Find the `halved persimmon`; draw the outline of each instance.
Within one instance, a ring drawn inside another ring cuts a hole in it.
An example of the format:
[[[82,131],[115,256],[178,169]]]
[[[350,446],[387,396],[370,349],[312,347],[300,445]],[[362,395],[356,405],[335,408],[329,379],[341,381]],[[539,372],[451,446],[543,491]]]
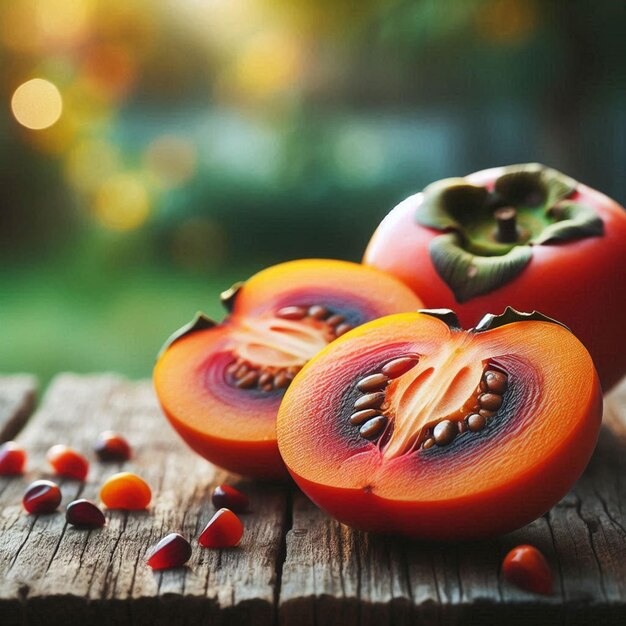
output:
[[[393,315],[365,324],[329,345],[305,366],[285,395],[277,419],[278,446],[288,469],[302,490],[319,506],[344,523],[365,530],[402,533],[413,537],[446,540],[472,539],[510,531],[535,519],[558,501],[580,476],[594,449],[601,423],[602,397],[595,367],[586,349],[566,327],[538,313],[523,314],[508,308],[501,316],[487,315],[473,331],[461,331],[455,314],[447,309]]]
[[[288,476],[278,451],[275,432],[276,414],[285,390],[305,363],[334,339],[362,323],[393,313],[416,310],[421,306],[419,299],[400,281],[379,270],[348,262],[328,260],[301,260],[281,264],[267,269],[222,294],[222,299],[230,313],[220,325],[201,315],[173,336],[158,360],[154,374],[155,388],[165,414],[184,440],[198,453],[219,466],[241,474],[267,478]]]

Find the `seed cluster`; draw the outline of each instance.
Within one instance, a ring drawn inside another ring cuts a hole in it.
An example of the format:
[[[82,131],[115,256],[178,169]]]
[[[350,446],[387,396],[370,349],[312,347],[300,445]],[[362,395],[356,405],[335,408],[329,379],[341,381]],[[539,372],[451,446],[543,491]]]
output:
[[[503,397],[508,388],[508,378],[506,374],[489,366],[484,372],[480,383],[476,390],[476,395],[471,404],[471,411],[461,420],[446,419],[440,422],[428,431],[422,445],[422,449],[428,449],[436,445],[442,447],[450,444],[458,434],[468,431],[475,433],[481,431],[497,413],[503,402]]]
[[[287,388],[297,373],[301,370],[303,366],[293,366],[285,368],[278,368],[255,364],[241,358],[237,358],[226,369],[230,383],[241,389],[257,389],[268,392]],[[276,312],[276,316],[283,319],[298,321],[308,319],[319,322],[324,322],[327,335],[329,342],[354,328],[345,321],[345,316],[333,312],[323,305],[313,305],[309,307],[297,306],[287,306],[280,309]]]
[[[359,432],[362,437],[370,441],[378,439],[382,434],[388,423],[390,417],[384,414],[388,407],[385,401],[385,388],[391,380],[399,377],[417,365],[420,358],[416,355],[406,355],[389,361],[383,365],[379,371],[368,375],[358,381],[356,387],[361,394],[354,403],[354,411],[348,420],[351,424],[359,427]]]

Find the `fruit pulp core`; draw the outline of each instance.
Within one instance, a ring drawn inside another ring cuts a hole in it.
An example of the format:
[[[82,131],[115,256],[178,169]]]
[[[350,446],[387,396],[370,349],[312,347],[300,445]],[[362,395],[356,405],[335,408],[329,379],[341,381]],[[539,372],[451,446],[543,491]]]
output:
[[[260,366],[279,368],[286,368],[296,366],[301,367],[332,340],[326,324],[322,322],[308,318],[300,320],[292,320],[271,316],[260,318],[247,318],[242,320],[234,333],[235,341],[234,353],[241,359]]]
[[[468,333],[454,333],[445,348],[431,354],[421,354],[418,365],[392,382],[387,389],[386,399],[389,404],[389,412],[393,417],[393,428],[382,450],[383,457],[389,459],[401,456],[415,450],[425,438],[427,431],[438,423],[447,419],[460,420],[473,410],[475,398],[485,366],[483,359],[484,353]]]

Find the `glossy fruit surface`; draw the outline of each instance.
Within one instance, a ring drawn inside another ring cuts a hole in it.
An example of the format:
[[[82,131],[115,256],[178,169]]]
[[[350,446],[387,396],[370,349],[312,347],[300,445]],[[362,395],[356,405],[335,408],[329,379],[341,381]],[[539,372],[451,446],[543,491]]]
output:
[[[511,550],[503,560],[502,571],[504,576],[511,582],[524,590],[547,595],[551,594],[553,589],[553,575],[551,569],[544,556],[538,549],[530,545],[520,545]]]
[[[243,535],[243,525],[237,516],[233,512],[226,508],[222,508],[215,513],[202,532],[199,538],[198,542],[201,546],[209,548],[225,548],[237,546],[240,542]]]
[[[423,192],[409,197],[391,211],[376,230],[365,253],[364,263],[389,272],[402,280],[416,292],[428,307],[454,308],[465,328],[475,325],[486,311],[501,311],[507,306],[526,311],[537,310],[566,324],[590,351],[606,392],[626,374],[626,325],[622,321],[626,300],[626,210],[610,198],[549,168],[531,164],[486,170],[458,179],[449,179],[429,185]],[[517,211],[515,242],[498,241],[500,224],[496,212],[507,222],[507,207]]]
[[[179,567],[185,564],[191,558],[192,550],[190,543],[179,533],[170,533],[159,541],[149,552],[146,563],[153,569],[158,570]]]
[[[474,331],[462,331],[452,311],[427,311],[389,316],[359,327],[333,343],[308,363],[285,395],[277,420],[278,445],[288,468],[301,489],[319,506],[346,524],[365,530],[402,533],[419,538],[462,540],[494,535],[520,527],[544,513],[568,491],[584,469],[595,446],[601,422],[602,395],[592,360],[584,347],[567,328],[538,314],[521,314],[510,309],[500,316],[487,316]]]
[[[0,445],[0,475],[6,476],[23,474],[27,456],[25,450],[18,444],[12,441],[8,441]]]
[[[130,472],[121,472],[110,477],[103,485],[100,491],[100,497],[105,506],[112,509],[141,510],[147,508],[151,500],[151,490],[148,484],[141,478],[135,474]]]
[[[127,441],[121,434],[111,431],[103,431],[98,437],[94,446],[94,450],[101,462],[122,462],[130,459],[132,453],[130,445]]]
[[[23,499],[23,507],[28,513],[35,514],[43,514],[55,512],[62,500],[61,490],[54,482],[46,480],[37,480],[30,484],[26,490]]]
[[[396,279],[377,270],[353,263],[325,260],[302,260],[281,264],[262,271],[221,296],[230,313],[222,323],[216,324],[201,316],[174,336],[167,345],[157,363],[154,374],[155,388],[165,414],[184,440],[197,452],[215,464],[241,474],[269,478],[283,477],[287,475],[276,445],[275,418],[284,392],[303,365],[331,341],[353,327],[385,314],[418,309],[421,303],[409,288]]]
[[[79,527],[90,528],[95,528],[104,526],[106,522],[105,516],[99,507],[94,503],[86,499],[80,499],[70,502],[66,509],[66,519],[69,524]]]
[[[216,487],[212,494],[212,502],[216,509],[227,508],[234,512],[239,513],[247,511],[249,507],[249,499],[244,493],[228,485],[223,484]]]
[[[82,481],[86,478],[89,468],[89,464],[86,458],[80,453],[65,445],[60,444],[51,447],[48,451],[46,455],[48,462],[57,474],[63,477]]]

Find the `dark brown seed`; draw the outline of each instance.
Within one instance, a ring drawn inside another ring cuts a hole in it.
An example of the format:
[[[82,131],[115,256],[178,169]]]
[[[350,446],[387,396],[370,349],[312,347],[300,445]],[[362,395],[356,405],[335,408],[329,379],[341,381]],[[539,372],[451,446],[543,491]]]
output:
[[[307,311],[304,307],[296,306],[288,306],[282,308],[276,313],[277,317],[285,319],[294,320],[298,320],[302,319],[307,315]]]
[[[379,408],[382,404],[384,400],[385,396],[385,392],[377,392],[373,393],[370,393],[362,396],[357,399],[354,405],[355,410],[369,409],[372,408],[372,409]]]
[[[273,376],[270,372],[266,372],[262,374],[261,375],[258,382],[260,386],[264,386],[273,381]]]
[[[287,368],[286,373],[292,377],[296,375],[303,368],[300,366],[291,366]]]
[[[471,432],[477,432],[481,430],[485,427],[486,423],[486,418],[480,414],[475,413],[467,416],[467,426]]]
[[[492,418],[496,415],[496,411],[490,411],[485,409],[481,409],[478,411],[479,415],[480,415],[488,419]]]
[[[326,307],[319,305],[312,305],[308,311],[308,315],[314,319],[319,320],[325,319],[329,315],[329,311]]]
[[[433,430],[433,435],[435,442],[438,446],[445,446],[452,442],[458,433],[458,427],[456,422],[449,420],[443,420],[436,425]]]
[[[244,363],[239,366],[237,370],[235,371],[234,376],[236,379],[240,379],[247,375],[250,370],[249,366]]]
[[[463,420],[457,422],[458,429],[459,433],[462,433],[466,431],[468,427],[465,421]]]
[[[251,371],[237,381],[237,387],[244,389],[250,388],[256,385],[259,377],[257,371]]]
[[[273,387],[271,383],[269,383],[267,384],[262,386],[262,390],[266,392],[271,392],[273,389]]]
[[[359,425],[370,419],[379,415],[380,413],[375,409],[366,409],[353,413],[349,419],[350,423],[354,425]]]
[[[362,392],[366,392],[379,390],[385,387],[389,379],[388,377],[383,374],[379,373],[367,376],[359,381],[357,384],[357,388]]]
[[[503,401],[501,396],[493,393],[485,393],[478,397],[481,408],[490,411],[497,411],[501,406]]]
[[[290,384],[290,379],[285,371],[280,371],[275,375],[273,383],[276,389],[286,388]]]
[[[431,437],[429,438],[428,438],[423,442],[422,446],[424,449],[428,449],[435,445],[435,440]]]
[[[326,321],[327,324],[331,326],[336,326],[340,324],[345,321],[345,316],[338,314],[334,314],[329,317]]]
[[[479,393],[483,393],[489,391],[487,384],[484,380],[481,380],[481,381],[477,389],[478,394]]]
[[[506,375],[501,372],[494,370],[488,370],[484,376],[484,382],[488,390],[496,394],[502,394],[507,390],[508,384]]]
[[[100,508],[94,503],[86,499],[80,499],[69,503],[66,509],[66,519],[68,523],[78,527],[91,528],[95,528],[104,526],[106,522],[104,515]]]
[[[411,369],[418,363],[419,359],[417,356],[406,356],[391,360],[384,365],[381,370],[382,373],[390,378],[397,378]]]
[[[335,333],[336,337],[339,337],[351,330],[352,330],[352,326],[350,324],[344,323],[340,323],[335,329]]]
[[[362,437],[369,439],[373,439],[379,436],[383,431],[385,427],[387,422],[387,418],[382,415],[371,419],[361,426],[359,431]]]

